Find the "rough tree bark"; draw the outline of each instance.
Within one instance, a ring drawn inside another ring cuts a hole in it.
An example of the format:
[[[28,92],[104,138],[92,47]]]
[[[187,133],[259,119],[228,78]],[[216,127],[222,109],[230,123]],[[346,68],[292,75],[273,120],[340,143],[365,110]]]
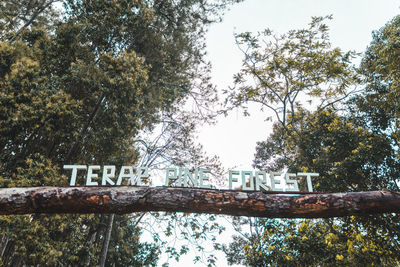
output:
[[[223,190],[191,188],[165,187],[143,187],[121,186],[119,187],[47,187],[25,188],[6,188],[0,189],[0,215],[13,214],[48,213],[115,213],[120,214],[143,211],[162,211],[200,213],[225,214],[229,215],[280,218],[318,218],[390,212],[400,212],[400,192],[382,191],[343,193],[291,193],[279,194],[275,192]]]

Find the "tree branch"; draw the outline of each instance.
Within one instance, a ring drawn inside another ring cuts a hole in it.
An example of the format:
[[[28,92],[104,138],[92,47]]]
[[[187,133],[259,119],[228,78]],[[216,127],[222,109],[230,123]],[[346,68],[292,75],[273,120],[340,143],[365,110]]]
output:
[[[73,156],[73,154],[77,148],[78,147],[78,143],[81,142],[81,141],[87,132],[89,128],[89,127],[94,119],[99,108],[102,102],[103,102],[105,98],[105,94],[104,92],[98,100],[95,107],[90,115],[88,120],[81,130],[79,134],[79,135],[74,143],[70,148],[67,155],[65,160],[63,161],[66,163],[70,162]]]
[[[15,40],[25,28],[27,28],[42,12],[54,3],[58,1],[59,0],[53,0],[51,1],[45,5],[41,7],[34,13],[33,14],[31,18],[21,27],[9,41],[11,42]]]

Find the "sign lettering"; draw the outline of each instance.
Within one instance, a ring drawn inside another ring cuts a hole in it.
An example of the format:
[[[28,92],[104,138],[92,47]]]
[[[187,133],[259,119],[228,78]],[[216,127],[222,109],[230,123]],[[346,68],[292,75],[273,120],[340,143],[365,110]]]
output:
[[[307,190],[313,193],[312,177],[318,177],[319,173],[310,173],[306,172],[298,173],[287,173],[259,171],[229,170],[228,175],[228,189],[238,189],[250,191],[270,190],[275,191],[289,191],[300,192],[299,182],[303,181]],[[123,184],[141,186],[147,186],[150,177],[148,167],[121,166],[118,173],[114,165],[105,165],[102,167],[99,165],[64,165],[63,168],[67,170],[71,170],[70,182],[70,186],[75,186],[77,182],[78,173],[82,174],[84,171],[85,186],[119,186]],[[164,186],[190,187],[203,188],[216,188],[210,182],[210,171],[202,168],[191,170],[185,167],[168,167],[165,172],[165,179]]]

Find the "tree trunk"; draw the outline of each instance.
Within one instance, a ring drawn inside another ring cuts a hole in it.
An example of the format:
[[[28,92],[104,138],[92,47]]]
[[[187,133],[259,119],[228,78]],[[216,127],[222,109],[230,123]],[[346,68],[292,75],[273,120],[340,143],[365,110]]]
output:
[[[114,214],[110,214],[108,218],[107,226],[104,238],[101,254],[99,263],[99,267],[104,267],[106,261],[108,249],[110,241],[113,224],[114,218]]]
[[[160,211],[223,214],[238,216],[248,216],[278,218],[318,218],[391,212],[400,212],[400,192],[383,191],[341,193],[314,193],[255,191],[222,190],[194,188],[162,187],[149,188],[149,187],[120,186],[116,187],[47,187],[25,188],[6,188],[0,189],[0,215],[42,213],[114,213],[121,214],[145,211]]]
[[[6,235],[2,235],[0,243],[0,259],[2,259],[4,255],[4,253],[6,249],[7,245],[9,241],[8,237]]]

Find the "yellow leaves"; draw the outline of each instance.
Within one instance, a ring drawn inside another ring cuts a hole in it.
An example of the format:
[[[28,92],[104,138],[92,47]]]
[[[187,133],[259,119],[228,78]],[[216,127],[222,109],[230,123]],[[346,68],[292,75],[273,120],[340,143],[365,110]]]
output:
[[[351,240],[347,240],[347,248],[348,246],[347,251],[350,255],[351,254],[355,252],[354,248],[353,243]]]
[[[56,258],[61,256],[62,254],[62,252],[61,251],[57,251],[57,250],[52,249],[48,251],[48,256],[50,256],[50,257],[55,259]]]
[[[328,233],[325,237],[325,243],[327,246],[328,247],[333,247],[332,241],[333,243],[338,240],[338,236],[332,233]]]
[[[293,257],[291,256],[287,256],[289,255],[285,256],[285,259],[288,261],[292,261],[293,259]]]
[[[301,169],[302,172],[308,172],[309,170],[309,168],[305,166],[302,166]]]
[[[272,245],[267,248],[270,252],[271,251],[274,250],[276,246]]]
[[[305,232],[308,228],[308,227],[307,223],[303,221],[303,223],[302,221],[299,228],[299,232],[301,233]]]
[[[36,154],[31,157],[27,158],[24,166],[20,166],[17,170],[16,177],[7,186],[28,186],[51,185],[62,185],[66,184],[66,177],[59,175],[59,167],[53,164],[50,160],[39,154]]]
[[[362,242],[363,240],[363,238],[361,234],[360,233],[356,234],[355,238],[357,240],[355,241]]]
[[[257,91],[258,90],[252,89],[249,88],[246,92],[245,97],[246,95],[246,98],[250,99],[254,97],[258,94]]]
[[[332,122],[328,125],[327,124],[327,129],[330,131],[336,131],[341,129],[342,128],[342,124],[340,120],[336,117],[335,117]]]
[[[336,255],[336,260],[341,261],[343,261],[344,257],[343,255]]]
[[[15,82],[13,83],[17,82],[23,87],[29,86],[33,77],[39,75],[39,63],[27,57],[23,57],[16,62],[11,66],[11,71],[7,79]]]

